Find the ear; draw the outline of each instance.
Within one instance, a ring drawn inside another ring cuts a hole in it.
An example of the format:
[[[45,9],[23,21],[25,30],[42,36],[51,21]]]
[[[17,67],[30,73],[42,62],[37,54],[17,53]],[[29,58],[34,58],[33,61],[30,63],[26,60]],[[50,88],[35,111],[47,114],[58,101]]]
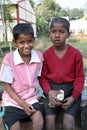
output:
[[[67,38],[69,38],[71,33],[69,32],[68,31]]]
[[[15,45],[16,46],[17,46],[16,42],[17,41],[13,39],[12,41]]]
[[[16,43],[14,39],[11,41],[14,43]]]

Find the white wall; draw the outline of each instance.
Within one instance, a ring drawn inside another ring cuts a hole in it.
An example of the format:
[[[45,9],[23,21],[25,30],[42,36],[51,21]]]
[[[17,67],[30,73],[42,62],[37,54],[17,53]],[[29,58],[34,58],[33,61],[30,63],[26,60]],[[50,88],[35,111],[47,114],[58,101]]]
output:
[[[87,20],[81,19],[77,20],[70,21],[70,30],[75,33],[73,34],[76,35],[80,34],[81,30],[83,34],[83,35],[87,35]]]

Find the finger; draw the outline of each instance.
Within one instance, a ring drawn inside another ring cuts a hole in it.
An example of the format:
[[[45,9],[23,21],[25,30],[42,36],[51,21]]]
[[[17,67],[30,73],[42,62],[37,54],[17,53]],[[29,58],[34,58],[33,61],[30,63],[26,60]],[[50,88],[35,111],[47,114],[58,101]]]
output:
[[[35,111],[36,111],[32,105],[30,105],[29,108],[30,110]]]
[[[30,116],[32,114],[28,113],[26,113]]]
[[[52,108],[56,108],[54,107],[56,106],[51,103],[49,103],[48,106]]]
[[[52,108],[53,107],[51,102],[47,105]]]
[[[57,106],[59,106],[63,104],[61,102],[57,102]]]
[[[30,112],[25,111],[25,113],[29,115],[30,116],[31,115]]]
[[[66,106],[62,106],[63,109],[67,110],[68,108]]]
[[[34,109],[30,109],[30,112],[33,113],[37,111],[33,108]]]
[[[31,116],[34,112],[35,114],[35,109],[33,112],[33,110],[29,110],[28,115],[30,115]]]

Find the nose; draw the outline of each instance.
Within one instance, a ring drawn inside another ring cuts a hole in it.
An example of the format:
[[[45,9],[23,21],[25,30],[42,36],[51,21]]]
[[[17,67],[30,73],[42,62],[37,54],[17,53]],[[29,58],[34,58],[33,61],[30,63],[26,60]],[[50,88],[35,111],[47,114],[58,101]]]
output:
[[[29,43],[25,42],[24,46],[27,48],[29,47]]]
[[[57,31],[56,30],[55,37],[60,37],[60,33]]]

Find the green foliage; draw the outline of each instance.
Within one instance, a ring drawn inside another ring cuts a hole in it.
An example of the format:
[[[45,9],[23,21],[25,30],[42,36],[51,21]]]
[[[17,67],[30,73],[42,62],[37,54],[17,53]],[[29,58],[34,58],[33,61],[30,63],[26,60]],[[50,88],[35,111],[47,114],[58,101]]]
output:
[[[5,5],[5,16],[6,22],[8,22],[12,23],[13,22],[13,18],[11,14],[12,14],[13,10],[13,6],[7,5]]]
[[[57,3],[56,5],[55,0],[49,0],[51,1],[47,0],[42,0],[42,1],[35,9],[36,14],[37,18],[37,35],[38,37],[44,35],[48,36],[49,32],[49,23],[52,17],[60,16],[59,15],[59,11],[60,13],[61,8]]]
[[[48,36],[49,25],[47,21],[42,17],[38,17],[37,20],[37,33],[38,31],[37,36],[40,37],[41,35],[45,35],[46,34]]]
[[[4,4],[2,6],[3,10],[2,11],[3,14],[2,14],[4,18],[4,22],[13,22],[13,18],[11,14],[12,14],[14,8],[15,7],[11,5],[11,1],[9,0],[7,0],[8,4],[5,4],[5,1]],[[0,13],[1,13],[1,12],[0,11]]]
[[[72,20],[73,20],[81,18],[84,16],[84,11],[81,9],[74,8],[70,11],[71,19]]]
[[[59,11],[60,13],[61,8],[57,3],[56,5],[55,0],[49,0],[51,1],[47,0],[42,0],[42,3],[40,4],[36,7],[36,11],[37,17],[43,17],[46,19],[44,20],[50,21],[51,18],[55,16],[59,16]]]
[[[62,9],[61,9],[59,14],[61,14],[59,15],[64,17],[65,16],[69,16],[68,12],[66,10]]]
[[[1,13],[0,11],[2,18],[2,24],[5,28],[4,35],[4,41],[7,42],[7,28],[10,27],[11,29],[11,25],[13,21],[12,13],[14,12],[14,5],[12,6],[11,0],[7,0],[7,4],[5,0],[4,0],[2,5],[1,8]]]
[[[35,10],[37,18],[37,27],[38,25],[37,29],[37,33],[40,35],[43,35],[43,33],[47,35],[47,32],[46,34],[48,27],[47,29],[47,25],[49,25],[49,23],[52,17],[59,17],[57,16],[64,17],[68,17],[71,19],[69,20],[78,19],[84,16],[84,11],[83,9],[79,9],[75,8],[70,10],[71,9],[65,8],[67,9],[63,9],[59,6],[61,5],[56,4],[55,0],[40,0],[40,2],[35,8]],[[46,20],[48,24],[43,24],[46,23]],[[42,26],[44,27],[41,27]]]
[[[6,47],[9,46],[9,42],[3,42],[5,41],[1,42],[0,43],[0,48]]]
[[[14,46],[15,45],[9,42],[0,42],[0,58],[4,58],[2,57],[7,53],[16,49],[16,47]]]

